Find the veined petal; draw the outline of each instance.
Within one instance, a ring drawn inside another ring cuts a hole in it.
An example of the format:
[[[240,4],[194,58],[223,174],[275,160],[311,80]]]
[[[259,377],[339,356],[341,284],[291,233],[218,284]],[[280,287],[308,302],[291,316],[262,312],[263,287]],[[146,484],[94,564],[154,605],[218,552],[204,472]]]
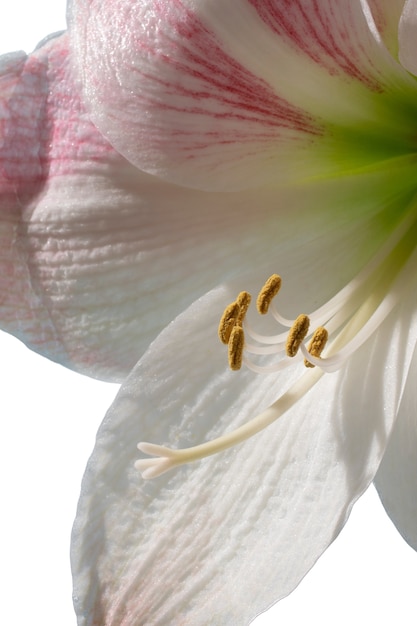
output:
[[[72,557],[75,582],[75,602],[80,625],[126,626],[136,623],[199,625],[207,623],[207,614],[213,626],[240,626],[293,589],[343,527],[351,507],[372,480],[382,456],[395,417],[413,351],[411,339],[416,332],[415,295],[411,294],[385,322],[378,333],[360,349],[344,372],[324,378],[293,408],[265,431],[232,450],[143,483],[132,466],[138,455],[134,442],[145,439],[185,447],[232,429],[271,404],[298,376],[294,368],[282,375],[259,377],[246,370],[237,376],[221,367],[224,356],[213,341],[218,312],[242,286],[235,282],[201,298],[160,335],[129,377],[100,429],[96,447],[85,475],[73,539]],[[314,282],[316,298],[323,296],[314,263],[305,273],[306,288]],[[297,273],[289,267],[290,301],[299,294],[291,281]]]
[[[401,207],[401,197],[406,198],[412,187],[415,167],[412,161],[357,180],[334,181],[293,189],[244,193],[206,193],[173,186],[137,170],[114,150],[92,124],[79,97],[68,59],[68,40],[66,35],[46,43],[34,55],[3,58],[2,97],[1,244],[0,248],[2,297],[0,307],[2,328],[14,334],[38,352],[86,374],[112,380],[124,378],[151,341],[190,302],[226,278],[265,262],[278,242],[284,247],[304,244],[307,239],[341,228],[334,241],[361,219],[365,225],[375,216],[372,243],[363,235],[361,252],[357,252],[357,264],[371,253],[391,221],[376,216],[391,204]],[[312,197],[317,198],[320,210],[311,212]]]
[[[181,184],[206,189],[229,190],[271,185],[361,168],[371,161],[379,161],[416,150],[408,129],[415,119],[415,82],[393,58],[377,36],[371,13],[364,2],[285,0],[277,1],[239,0],[235,2],[178,0],[168,3],[138,1],[132,9],[129,0],[72,0],[69,13],[71,38],[92,119],[120,152],[141,169]]]
[[[417,549],[417,489],[416,485],[417,453],[417,398],[415,386],[417,371],[417,349],[415,349],[403,395],[401,401],[397,419],[389,440],[388,446],[375,478],[375,483],[384,507],[404,539],[415,549]]]

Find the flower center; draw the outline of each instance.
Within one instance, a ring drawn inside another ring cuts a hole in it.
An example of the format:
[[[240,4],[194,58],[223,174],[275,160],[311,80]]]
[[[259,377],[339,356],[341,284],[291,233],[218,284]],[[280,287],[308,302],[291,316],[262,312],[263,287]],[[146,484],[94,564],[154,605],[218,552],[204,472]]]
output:
[[[256,304],[259,315],[270,315],[283,330],[274,335],[263,335],[255,331],[249,323],[246,315],[251,302],[251,295],[244,290],[225,310],[220,321],[218,332],[221,341],[228,346],[229,367],[236,371],[244,365],[260,375],[278,372],[299,358],[307,369],[294,385],[284,393],[267,409],[240,427],[213,440],[189,448],[179,449],[143,442],[138,444],[139,450],[153,457],[136,461],[135,467],[142,472],[143,478],[153,478],[177,466],[204,458],[236,445],[258,433],[275,421],[286,412],[314,386],[324,373],[333,372],[341,368],[349,358],[379,327],[400,300],[415,273],[417,252],[415,245],[417,230],[414,206],[396,228],[378,252],[356,277],[326,303],[308,315],[301,314],[291,321],[280,314],[274,302],[283,281],[276,273],[269,278],[259,292]],[[266,363],[253,362],[253,356],[273,360]]]

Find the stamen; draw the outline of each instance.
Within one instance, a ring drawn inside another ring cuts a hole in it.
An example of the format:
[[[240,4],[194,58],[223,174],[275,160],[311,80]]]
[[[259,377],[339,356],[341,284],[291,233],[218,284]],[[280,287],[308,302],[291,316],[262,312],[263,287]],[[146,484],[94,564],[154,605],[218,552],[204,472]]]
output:
[[[238,317],[239,313],[239,304],[235,301],[227,306],[221,318],[218,329],[218,335],[222,343],[227,345],[229,341],[231,333]]]
[[[267,313],[269,309],[269,306],[273,299],[278,293],[281,287],[282,281],[280,276],[274,273],[265,283],[258,295],[256,304],[258,312],[263,315]]]
[[[286,354],[290,357],[294,357],[297,353],[300,346],[307,335],[310,323],[308,316],[304,314],[300,314],[296,319],[292,326],[288,335],[286,346]]]
[[[327,342],[328,338],[328,331],[323,327],[318,327],[314,332],[310,342],[307,348],[308,353],[314,357],[319,358]],[[305,366],[311,368],[316,366],[306,358],[304,361]]]
[[[229,343],[230,337],[234,327],[242,324],[251,301],[251,297],[249,293],[245,291],[241,291],[236,300],[227,306],[220,320],[218,328],[218,335],[221,342],[227,345]]]
[[[228,345],[228,360],[230,369],[236,371],[240,369],[242,365],[242,361],[244,344],[244,333],[243,328],[239,325],[235,325],[231,333]]]

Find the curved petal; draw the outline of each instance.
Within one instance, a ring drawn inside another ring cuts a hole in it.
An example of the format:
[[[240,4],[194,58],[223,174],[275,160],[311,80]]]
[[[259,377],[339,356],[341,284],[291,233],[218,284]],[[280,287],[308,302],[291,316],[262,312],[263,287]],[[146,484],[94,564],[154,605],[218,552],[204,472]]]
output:
[[[405,540],[415,549],[417,549],[417,488],[416,484],[417,452],[417,398],[415,384],[417,372],[417,351],[415,349],[405,388],[399,409],[399,413],[384,456],[375,478],[375,483],[382,502],[388,514]]]
[[[340,374],[323,376],[310,392],[272,426],[236,448],[144,483],[132,465],[138,456],[136,441],[145,440],[185,447],[231,430],[271,404],[300,374],[295,366],[282,375],[260,377],[248,371],[237,374],[224,371],[224,354],[215,340],[218,313],[246,284],[238,281],[207,294],[173,322],[157,339],[129,377],[105,419],[85,475],[73,537],[72,558],[75,583],[75,603],[80,626],[99,624],[125,626],[135,623],[206,625],[208,614],[212,625],[240,626],[293,589],[341,529],[353,504],[372,480],[384,451],[408,370],[417,324],[414,293],[409,296]],[[321,261],[317,254],[303,276],[305,307],[322,298],[325,287],[316,280]],[[296,269],[287,267],[289,303],[300,299]]]
[[[377,214],[409,192],[414,176],[406,166],[390,167],[387,172],[375,173],[357,180],[331,181],[293,189],[232,194],[206,193],[177,187],[140,172],[114,151],[92,124],[79,99],[68,58],[68,40],[66,35],[46,43],[32,56],[5,57],[0,85],[4,115],[1,128],[1,206],[0,233],[1,291],[0,312],[2,328],[14,334],[40,353],[89,375],[112,380],[123,379],[152,340],[190,302],[229,276],[266,262],[279,242],[285,247],[303,245],[308,240],[334,230],[335,246],[345,229],[355,227],[361,219],[374,235],[371,243],[365,227],[358,240],[357,264],[371,253],[389,225]]]
[[[405,4],[405,0],[368,0],[369,5],[378,31],[388,49],[394,58],[398,58],[399,48],[399,24],[402,12]]]
[[[16,332],[31,335],[34,330],[38,337],[39,344],[52,343],[57,340],[57,334],[44,310],[41,298],[32,290],[30,272],[27,264],[25,247],[20,245],[20,237],[23,209],[25,205],[37,197],[47,176],[45,169],[45,144],[49,139],[49,127],[44,123],[44,106],[49,85],[45,64],[34,56],[29,62],[27,55],[22,52],[0,57],[0,83],[1,105],[0,134],[0,191],[1,211],[0,218],[1,298],[2,318],[7,326],[10,321],[16,325]],[[42,146],[39,140],[42,126],[46,141]]]
[[[416,0],[406,0],[399,24],[399,59],[403,66],[409,71],[415,75],[417,75],[416,45],[415,45],[417,30],[417,4]]]
[[[409,125],[415,121],[415,84],[376,37],[371,15],[360,1],[327,0],[319,3],[302,0],[239,0],[226,4],[221,0],[153,2],[138,1],[132,9],[130,0],[72,0],[69,13],[71,40],[92,119],[120,153],[141,169],[180,184],[210,190],[235,190],[310,178],[362,167],[373,160],[381,160],[411,151]],[[388,144],[380,139],[390,136]]]
[[[126,367],[120,355],[100,354],[101,336],[112,321],[110,303],[115,296],[116,268],[103,287],[99,278],[116,255],[111,246],[119,243],[119,256],[125,251],[129,242],[126,234],[138,208],[138,200],[129,188],[132,170],[93,126],[79,101],[77,85],[72,77],[68,61],[68,37],[64,36],[48,41],[30,56],[8,55],[2,58],[1,92],[3,117],[1,127],[1,242],[2,288],[1,309],[2,327],[25,341],[30,347],[64,364],[92,374],[118,376],[120,368]],[[94,328],[97,334],[89,340],[89,334]],[[118,210],[124,219],[117,220]]]

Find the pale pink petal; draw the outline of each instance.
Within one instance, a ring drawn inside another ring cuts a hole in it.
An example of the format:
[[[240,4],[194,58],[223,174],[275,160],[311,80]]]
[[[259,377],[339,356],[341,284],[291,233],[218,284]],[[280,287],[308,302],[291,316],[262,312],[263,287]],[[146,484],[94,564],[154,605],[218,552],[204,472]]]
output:
[[[1,192],[0,249],[2,285],[1,312],[2,328],[18,336],[34,349],[64,364],[91,373],[114,375],[120,367],[119,358],[101,354],[97,338],[88,342],[89,327],[88,300],[95,302],[92,290],[95,281],[92,270],[99,265],[100,250],[110,248],[110,222],[100,208],[100,196],[107,194],[109,205],[113,196],[121,196],[121,186],[112,184],[113,170],[124,162],[90,122],[79,99],[77,86],[68,68],[68,37],[64,35],[48,42],[29,57],[23,54],[3,56],[0,82],[2,115],[0,128],[1,146]],[[83,294],[86,301],[76,300],[77,293]],[[117,200],[112,203],[113,215]],[[105,259],[102,253],[100,260],[103,264]],[[97,208],[95,215],[90,206]]]
[[[46,124],[44,107],[49,87],[46,64],[35,55],[30,60],[23,52],[0,57],[0,92],[1,96],[0,137],[0,211],[1,315],[3,328],[11,327],[16,334],[31,338],[39,345],[55,345],[58,341],[58,336],[45,308],[40,294],[32,288],[32,277],[27,261],[26,237],[23,216],[25,207],[37,198],[47,180],[47,145],[50,139],[50,126]]]
[[[132,7],[130,0],[73,0],[69,13],[70,32],[87,103],[94,121],[115,147],[138,167],[177,183],[212,190],[247,188],[298,180],[359,167],[369,154],[362,147],[391,132],[397,141],[409,144],[408,123],[392,96],[416,87],[375,35],[375,25],[363,2],[292,0],[238,0],[228,3],[223,0],[180,0],[147,2],[140,0]],[[391,155],[381,141],[372,155],[380,160]]]
[[[417,465],[417,400],[416,387],[417,365],[417,348],[414,353],[403,396],[401,402],[398,416],[385,453],[375,479],[377,489],[388,514],[405,540],[415,549],[417,549],[417,483],[416,479]]]

